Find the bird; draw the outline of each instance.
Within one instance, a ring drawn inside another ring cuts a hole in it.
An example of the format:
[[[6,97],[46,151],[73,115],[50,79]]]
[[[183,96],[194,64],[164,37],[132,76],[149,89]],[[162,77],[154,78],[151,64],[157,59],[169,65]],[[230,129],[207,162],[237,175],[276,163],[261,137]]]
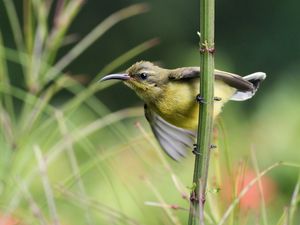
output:
[[[139,61],[127,69],[125,73],[105,75],[99,82],[116,79],[121,81],[135,92],[144,101],[144,106],[145,116],[149,123],[155,137],[164,151],[173,159],[177,161],[186,156],[188,148],[192,147],[195,140],[196,132],[198,125],[199,110],[200,104],[196,100],[196,96],[199,96],[200,78],[200,67],[182,67],[174,69],[168,69],[162,68],[149,61]],[[214,74],[215,79],[214,84],[214,96],[217,96],[214,102],[214,107],[213,118],[216,118],[220,113],[224,104],[230,100],[237,101],[243,101],[252,98],[255,94],[261,83],[266,77],[265,72],[256,72],[243,77],[235,74],[215,69]]]

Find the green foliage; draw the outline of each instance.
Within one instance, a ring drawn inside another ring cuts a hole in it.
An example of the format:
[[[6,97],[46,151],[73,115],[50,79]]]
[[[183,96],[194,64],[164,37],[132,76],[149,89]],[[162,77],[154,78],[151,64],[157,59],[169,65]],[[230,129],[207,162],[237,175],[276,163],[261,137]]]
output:
[[[120,21],[146,11],[149,7],[143,4],[132,5],[110,15],[101,11],[99,16],[105,18],[102,22],[92,21],[95,27],[87,35],[80,37],[73,34],[80,24],[84,15],[80,13],[85,1],[77,0],[54,1],[26,0],[13,4],[18,1],[3,0],[0,4],[1,15],[0,46],[0,225],[5,217],[9,220],[18,220],[23,224],[151,224],[185,224],[188,217],[189,197],[193,159],[192,153],[180,163],[173,162],[165,156],[155,141],[144,119],[141,107],[132,107],[112,112],[109,108],[124,102],[121,86],[99,85],[96,81],[100,76],[123,68],[123,64],[157,44],[157,39],[152,39],[132,47],[124,46],[121,52],[110,52],[115,60],[108,64],[110,57],[97,49],[106,43],[105,35],[110,38],[117,29],[109,30]],[[223,114],[225,123],[218,123],[218,148],[212,152],[212,168],[209,178],[205,216],[207,224],[220,224],[223,220],[225,224],[253,224],[258,221],[262,224],[299,224],[299,192],[298,165],[300,160],[297,148],[298,144],[299,122],[298,89],[296,80],[284,79],[265,92],[263,85],[254,101],[249,103],[255,110],[251,113],[244,111],[234,103],[228,104]],[[257,210],[244,210],[239,198],[247,194],[248,185],[244,191],[239,189],[238,178],[245,177],[245,170],[254,167],[255,175],[249,185],[255,186],[261,176],[270,165],[277,166],[264,176],[269,176],[277,188],[276,194],[270,202],[266,200]],[[194,62],[195,58],[187,46],[181,53],[180,59],[190,64]],[[86,59],[75,60],[87,54],[88,49],[95,49],[101,57],[99,62],[87,55]],[[97,66],[97,71],[93,72],[93,78],[81,72],[89,69],[89,61]],[[107,48],[118,48],[126,38],[124,34],[118,36],[119,43],[112,41]],[[138,23],[138,16],[116,27],[121,30],[132,23]],[[281,75],[298,72],[297,67],[288,67]],[[247,161],[251,152],[249,147],[253,148],[255,157]],[[226,187],[229,183],[231,188],[227,194]],[[138,36],[142,32],[135,32],[133,36]],[[276,163],[279,161],[288,161],[291,163]],[[175,64],[178,56],[173,54]],[[130,105],[130,100],[122,104]],[[104,98],[105,94],[111,98]]]

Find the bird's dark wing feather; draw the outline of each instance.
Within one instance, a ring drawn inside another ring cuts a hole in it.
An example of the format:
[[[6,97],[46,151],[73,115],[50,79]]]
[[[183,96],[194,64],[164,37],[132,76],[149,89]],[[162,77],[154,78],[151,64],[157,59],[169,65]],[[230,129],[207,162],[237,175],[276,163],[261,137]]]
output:
[[[164,151],[172,158],[177,161],[184,157],[186,154],[186,149],[191,148],[194,142],[195,137],[195,133],[189,130],[183,129],[175,126],[169,123],[147,107],[145,104],[145,115],[147,119],[156,138]]]
[[[222,80],[222,81],[230,86],[235,88],[240,91],[254,91],[255,88],[253,84],[242,77],[238,75],[218,70],[215,70],[215,79],[218,80]],[[181,68],[177,69],[170,73],[169,78],[171,80],[181,80],[188,79],[199,78],[200,68],[198,67],[187,67],[185,68]]]
[[[215,79],[220,80],[232,87],[233,87],[240,91],[254,91],[255,88],[254,87],[252,83],[242,77],[238,75],[222,71],[218,70],[215,70]]]

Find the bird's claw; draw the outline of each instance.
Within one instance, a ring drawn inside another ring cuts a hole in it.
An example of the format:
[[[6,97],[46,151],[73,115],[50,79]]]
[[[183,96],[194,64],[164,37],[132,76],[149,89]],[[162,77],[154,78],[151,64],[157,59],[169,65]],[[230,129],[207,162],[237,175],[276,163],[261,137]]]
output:
[[[193,149],[192,153],[195,155],[201,155],[201,154],[198,150],[198,145],[197,144],[193,144]]]
[[[199,103],[205,104],[207,102],[205,102],[203,97],[199,94],[196,96],[196,101]]]
[[[217,101],[221,101],[223,99],[220,97],[214,97],[214,100]]]
[[[212,144],[210,145],[210,149],[214,149],[218,147],[216,146],[218,145]]]
[[[208,102],[204,101],[204,99],[199,93],[196,97],[197,102],[204,104],[205,104]],[[223,99],[220,97],[214,97],[214,99],[213,97],[214,101],[220,101]]]

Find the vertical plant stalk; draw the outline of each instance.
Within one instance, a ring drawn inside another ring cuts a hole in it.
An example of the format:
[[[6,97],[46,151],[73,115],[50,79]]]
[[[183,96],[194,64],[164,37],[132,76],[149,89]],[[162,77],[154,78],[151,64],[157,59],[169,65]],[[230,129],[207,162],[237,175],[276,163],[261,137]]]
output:
[[[204,207],[206,195],[206,189],[207,185],[209,164],[212,135],[213,125],[213,113],[214,91],[214,17],[215,0],[200,0],[200,54],[200,94],[202,101],[200,101],[197,143],[197,153],[195,159],[193,182],[194,184],[194,188],[191,194],[189,221],[188,225],[204,224]]]

